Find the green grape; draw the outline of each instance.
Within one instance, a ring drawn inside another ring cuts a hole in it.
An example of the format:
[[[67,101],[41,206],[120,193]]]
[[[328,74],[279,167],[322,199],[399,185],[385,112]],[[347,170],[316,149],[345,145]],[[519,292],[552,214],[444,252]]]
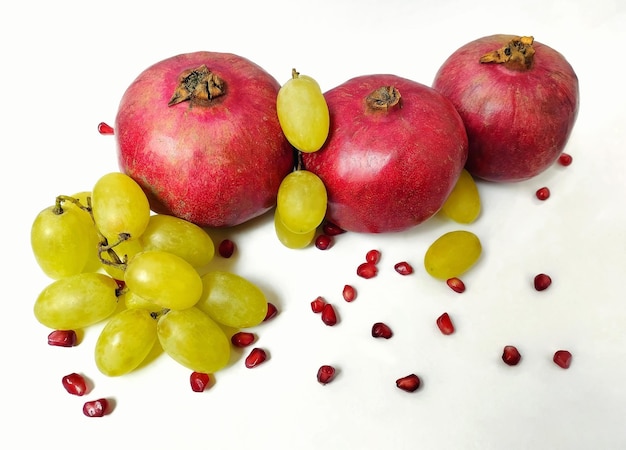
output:
[[[477,186],[471,174],[465,169],[463,169],[458,180],[450,194],[444,203],[441,210],[444,215],[458,223],[467,224],[474,222],[480,213],[481,209],[481,202]]]
[[[292,78],[285,83],[280,89],[277,96],[277,113],[280,125],[287,140],[297,149],[303,152],[310,153],[319,150],[325,142],[329,133],[329,127],[330,121],[328,105],[318,83],[309,76],[300,74],[294,69],[292,73]]]
[[[230,341],[220,326],[207,315],[196,307],[192,307],[184,310],[171,310],[159,318],[157,326],[157,336],[164,351],[177,362],[191,370],[204,373],[213,373],[225,367],[230,357]]]
[[[94,352],[96,365],[101,372],[108,376],[119,376],[130,372],[137,368],[146,358],[157,340],[157,319],[151,315],[150,311],[143,309],[127,309],[116,314],[111,317],[101,331],[97,340]]]
[[[166,309],[186,309],[196,304],[202,294],[203,286],[201,278],[197,271],[186,261],[178,256],[164,251],[152,250],[139,253],[132,258],[125,269],[124,280],[128,288],[136,294],[148,301],[155,303]]]
[[[247,279],[233,273],[222,271],[211,271],[202,276],[203,288],[202,296],[195,307],[207,314],[214,320],[220,324],[235,328],[245,328],[258,325],[263,321],[267,313],[267,300],[261,289]]]
[[[325,217],[327,205],[327,192],[323,182],[315,173],[305,170],[296,170],[287,175],[280,184],[277,196],[277,209],[285,227],[295,233],[306,233],[318,227]]]
[[[91,213],[84,208],[90,207],[91,201],[91,191],[82,191],[70,196],[80,204],[78,205],[71,201],[65,201],[63,205],[65,208],[72,209],[76,209],[79,213],[80,217],[86,222],[86,226],[91,230],[91,245],[92,249],[88,255],[87,262],[83,271],[88,272],[99,271],[101,264],[98,252],[98,248],[101,238],[95,226]]]
[[[137,182],[130,177],[120,172],[111,172],[99,178],[92,189],[92,211],[95,223],[99,231],[105,236],[114,238],[123,233],[129,234],[131,238],[138,238],[146,228],[150,217],[150,207],[147,197]]]
[[[94,272],[88,272],[75,275],[57,280],[45,287],[36,300],[34,307],[34,314],[38,321],[49,328],[65,330],[84,328],[101,321],[113,314],[117,306],[118,300],[118,285],[115,280],[105,274]]]
[[[120,298],[124,303],[127,309],[144,309],[148,310],[152,312],[159,312],[163,310],[163,307],[153,302],[149,301],[138,295],[129,289],[126,289],[122,296]]]
[[[81,216],[78,208],[65,208],[62,201],[58,200],[56,204],[43,210],[36,216],[32,225],[30,237],[32,250],[38,264],[44,273],[51,278],[57,279],[81,273],[86,265],[92,248],[91,231],[88,225]]]
[[[121,266],[116,259],[116,258],[123,263],[125,262],[130,262],[135,255],[143,251],[143,247],[140,240],[131,238],[123,241],[116,245],[111,250],[115,255],[110,255],[107,251],[101,253],[101,268],[112,277],[118,280],[124,280],[125,269],[123,264]],[[107,242],[114,243],[118,240],[115,238],[108,239],[107,237]]]
[[[177,255],[184,259],[192,265],[197,268],[205,266],[213,259],[215,251],[214,243],[205,230],[195,224],[180,218],[173,216],[161,214],[151,216],[147,227],[141,235],[141,242],[145,250],[160,250],[169,252]]]
[[[432,276],[436,278],[446,280],[453,277],[457,277],[472,267],[480,257],[482,250],[481,242],[477,236],[469,231],[458,230],[446,233],[433,242],[427,250],[424,259],[424,265],[427,272]]]
[[[274,226],[276,235],[281,243],[286,247],[292,249],[300,249],[308,246],[313,240],[316,233],[316,229],[303,233],[295,233],[290,230],[284,225],[277,209],[274,210]]]

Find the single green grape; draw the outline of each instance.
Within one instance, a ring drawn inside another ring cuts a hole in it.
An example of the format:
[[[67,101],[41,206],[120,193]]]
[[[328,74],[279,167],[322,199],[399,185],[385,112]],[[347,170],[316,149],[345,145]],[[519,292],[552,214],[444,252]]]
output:
[[[309,76],[300,74],[294,69],[291,77],[280,89],[277,96],[277,113],[280,125],[287,140],[298,150],[308,153],[317,151],[322,147],[328,137],[330,120],[328,105],[317,81]]]
[[[194,267],[180,257],[168,252],[156,250],[149,250],[136,254],[127,265],[124,275],[124,280],[128,288],[139,296],[166,309],[186,309],[196,304],[202,294],[203,284],[200,276]]]
[[[180,364],[193,371],[205,373],[213,373],[225,367],[230,357],[230,341],[220,326],[206,314],[194,306],[183,310],[171,310],[160,317],[157,326],[157,335],[164,352]]]
[[[214,242],[204,229],[195,224],[178,217],[162,214],[151,215],[149,222],[140,239],[145,250],[163,250],[178,255],[197,268],[205,266],[213,259],[215,251]]]
[[[278,190],[276,207],[285,227],[295,233],[309,233],[320,225],[325,216],[327,207],[327,192],[323,181],[315,174],[307,170],[297,170],[288,174],[282,181]]]
[[[480,257],[482,250],[481,242],[475,234],[464,230],[459,230],[446,233],[433,242],[427,250],[424,259],[424,265],[427,272],[433,277],[444,280],[451,278],[460,276],[474,265]]]
[[[133,257],[144,250],[140,239],[135,239],[131,238],[120,242],[110,250],[115,254],[111,255],[106,251],[101,253],[100,259],[101,268],[112,277],[118,280],[124,280],[125,269],[123,265],[119,266],[117,259],[123,263],[127,263],[131,261]],[[107,238],[107,242],[111,244],[116,242],[116,238]]]
[[[119,376],[130,372],[137,368],[145,359],[150,352],[157,340],[157,320],[147,309],[126,309],[112,316],[101,331],[97,340],[94,351],[95,361],[98,368],[102,373],[108,376]]]
[[[126,309],[145,309],[151,312],[161,312],[164,308],[156,303],[149,301],[138,295],[129,289],[126,289],[122,295],[121,294],[120,300],[124,302]]]
[[[220,324],[235,328],[245,328],[258,325],[263,321],[267,313],[267,299],[262,290],[252,282],[243,277],[233,273],[224,271],[211,271],[202,276],[203,290],[201,297],[196,307],[207,314],[214,320]]]
[[[115,280],[104,274],[96,272],[88,272],[58,279],[44,288],[36,300],[34,307],[34,314],[38,321],[49,328],[65,330],[78,329],[86,327],[101,321],[113,314],[117,306],[118,300],[118,285]]]
[[[316,232],[315,228],[308,232],[302,233],[294,233],[285,226],[280,216],[278,209],[275,209],[274,214],[274,226],[276,235],[280,242],[286,247],[292,249],[299,249],[307,247],[312,242],[315,237]]]
[[[92,190],[92,211],[95,223],[99,231],[107,237],[114,238],[123,233],[129,234],[131,238],[139,238],[147,226],[150,218],[150,208],[148,200],[140,185],[127,175],[119,172],[112,172],[99,177]]]
[[[471,174],[465,169],[463,169],[453,189],[443,205],[441,210],[444,215],[458,223],[469,224],[475,221],[479,215],[481,210],[481,202],[478,189],[475,181]]]

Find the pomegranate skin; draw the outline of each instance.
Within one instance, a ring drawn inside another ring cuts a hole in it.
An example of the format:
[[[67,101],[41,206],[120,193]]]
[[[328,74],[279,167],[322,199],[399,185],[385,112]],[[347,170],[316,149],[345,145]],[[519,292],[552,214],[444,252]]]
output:
[[[376,74],[356,77],[324,93],[330,113],[330,132],[326,143],[319,151],[302,155],[304,166],[322,179],[328,191],[327,219],[344,230],[371,233],[396,232],[405,230],[424,222],[439,210],[455,184],[467,158],[467,136],[461,119],[454,107],[446,98],[431,88],[417,82],[391,74]],[[394,86],[401,95],[400,103],[385,110],[373,110],[368,107],[366,99],[370,93],[383,86]]]
[[[120,102],[115,123],[119,168],[138,182],[147,194],[153,211],[174,215],[205,227],[226,227],[238,225],[263,214],[274,206],[280,182],[293,168],[293,150],[282,133],[276,112],[276,98],[280,84],[259,66],[244,58],[233,54],[202,51],[177,55],[154,64],[141,73],[126,90]],[[225,94],[212,99],[207,107],[185,101],[168,107],[182,72],[195,69],[204,65],[225,82]]]
[[[560,53],[551,48],[536,41],[532,45],[535,51],[532,66],[526,70],[513,70],[499,63],[480,63],[480,57],[502,47],[516,36],[500,34],[480,38],[468,43],[457,50],[447,59],[437,72],[432,86],[453,102],[465,124],[469,141],[469,152],[466,168],[474,176],[494,182],[514,182],[532,178],[545,170],[556,161],[568,141],[578,114],[579,100],[578,79],[572,67]]]

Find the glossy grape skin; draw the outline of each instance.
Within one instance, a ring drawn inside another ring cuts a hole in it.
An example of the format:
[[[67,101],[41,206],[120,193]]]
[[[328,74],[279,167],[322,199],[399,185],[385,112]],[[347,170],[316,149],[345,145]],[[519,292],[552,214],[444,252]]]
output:
[[[34,314],[38,321],[49,328],[65,330],[80,329],[101,321],[113,314],[117,306],[118,300],[117,292],[118,286],[115,280],[105,274],[94,272],[89,272],[63,278],[55,281],[43,289],[36,300],[34,307]]]
[[[230,341],[220,326],[207,315],[196,307],[192,307],[184,310],[171,310],[159,318],[157,326],[157,336],[164,351],[177,362],[191,370],[204,373],[213,373],[225,367],[229,361],[231,348]]]
[[[481,210],[481,202],[478,189],[475,181],[471,174],[465,169],[463,169],[458,180],[450,194],[442,206],[441,210],[444,215],[458,223],[469,224],[475,221],[479,215]]]
[[[205,266],[213,259],[215,251],[214,242],[205,230],[198,226],[183,219],[173,216],[161,214],[151,216],[147,227],[142,234],[140,240],[145,250],[160,250],[169,252],[177,255],[184,259],[192,265],[197,268]]]
[[[126,309],[112,316],[101,331],[95,346],[94,353],[96,365],[101,372],[108,376],[119,376],[130,372],[137,368],[146,358],[157,340],[157,319],[152,316],[150,311],[143,309]]]
[[[167,309],[186,309],[196,304],[203,290],[203,285],[199,274],[188,262],[178,256],[168,252],[153,250],[140,252],[128,263],[124,276],[124,280],[128,288],[136,294],[148,301],[155,303]]]
[[[267,300],[262,290],[253,283],[241,276],[230,272],[220,271],[211,271],[202,276],[203,289],[202,296],[195,306],[220,324],[235,328],[245,328],[255,326],[261,323],[267,314]]]
[[[308,170],[296,170],[286,176],[279,187],[276,206],[285,227],[295,233],[306,233],[318,227],[325,217],[327,205],[327,192],[323,182],[318,176]]]
[[[280,242],[286,247],[292,249],[299,249],[307,247],[313,240],[316,233],[316,229],[303,233],[295,233],[288,229],[284,224],[277,209],[274,210],[274,227],[276,235]]]
[[[459,276],[465,272],[475,264],[481,255],[482,249],[481,243],[478,237],[469,231],[461,230],[446,233],[433,242],[427,250],[424,259],[424,265],[427,272],[433,277],[444,280]]]
[[[156,303],[149,301],[141,297],[129,289],[126,289],[122,296],[120,298],[121,301],[123,301],[127,309],[144,309],[148,310],[152,312],[161,312],[164,308]]]
[[[319,150],[327,139],[329,132],[330,119],[328,106],[318,83],[309,76],[299,74],[294,70],[291,78],[280,89],[277,96],[277,115],[284,134],[288,141],[298,150],[309,153]]]
[[[91,231],[91,245],[92,249],[88,256],[87,262],[83,271],[86,272],[98,271],[100,269],[101,265],[98,253],[98,247],[101,239],[96,228],[92,217],[89,211],[82,209],[90,206],[91,202],[91,191],[82,191],[71,195],[71,198],[76,199],[80,205],[75,204],[71,201],[65,201],[63,204],[64,208],[75,209],[79,212],[79,216],[85,221],[86,225]]]

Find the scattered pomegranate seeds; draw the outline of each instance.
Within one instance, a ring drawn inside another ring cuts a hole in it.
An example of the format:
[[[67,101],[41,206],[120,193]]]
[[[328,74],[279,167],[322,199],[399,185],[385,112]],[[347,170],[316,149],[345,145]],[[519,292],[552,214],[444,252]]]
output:
[[[102,398],[97,400],[89,401],[85,402],[83,406],[83,412],[85,416],[90,417],[101,417],[105,415],[108,411],[109,407],[109,403],[107,399]]]
[[[103,135],[113,135],[114,133],[114,128],[107,124],[103,122],[100,122],[98,126],[98,132]]]
[[[333,380],[336,374],[336,370],[333,366],[327,365],[323,365],[318,369],[317,376],[317,381],[320,383],[325,385]]]
[[[321,313],[326,303],[325,299],[321,296],[319,296],[311,302],[311,308],[314,313]]]
[[[460,279],[456,277],[455,277],[447,279],[446,281],[447,285],[454,291],[458,293],[463,293],[466,289],[464,282]]]
[[[325,221],[322,228],[323,233],[329,236],[334,236],[345,233],[345,230],[344,230],[335,224],[331,222]]]
[[[240,348],[246,347],[252,344],[256,340],[256,336],[253,333],[240,331],[236,333],[231,336],[231,341],[234,346]]]
[[[417,390],[420,386],[421,382],[420,378],[415,374],[412,374],[405,376],[396,380],[396,386],[400,389],[409,392],[413,392]]]
[[[62,379],[62,384],[68,393],[78,396],[83,396],[87,391],[87,385],[86,381],[83,376],[77,373],[70,373],[72,374],[65,375]]]
[[[52,346],[69,347],[74,347],[77,343],[77,336],[75,330],[53,330],[48,336],[48,344]]]
[[[405,260],[394,265],[394,267],[395,271],[401,275],[408,275],[413,273],[414,271],[413,267],[407,262]]]
[[[333,242],[331,237],[327,235],[323,234],[321,234],[316,237],[315,242],[315,247],[321,250],[326,250],[331,247]]]
[[[372,337],[388,339],[392,337],[393,333],[390,327],[386,324],[381,322],[376,322],[378,323],[373,324],[371,332]]]
[[[552,282],[551,277],[545,274],[541,273],[537,275],[536,275],[534,279],[534,288],[538,291],[542,291],[546,289],[550,286]]]
[[[209,374],[194,371],[190,375],[190,383],[192,391],[197,392],[202,392],[208,387],[210,380]]]
[[[548,187],[542,187],[536,191],[536,196],[538,199],[543,201],[548,199],[550,196],[550,191]]]
[[[334,326],[337,322],[337,317],[336,312],[334,308],[331,303],[326,303],[323,308],[321,314],[321,318],[324,323],[328,326]]]
[[[510,345],[506,345],[503,350],[502,359],[507,365],[513,366],[518,364],[521,358],[521,356],[518,350],[515,346]]]
[[[373,263],[371,264],[376,264],[380,261],[381,253],[379,250],[373,249],[367,252],[365,258],[366,262]]]
[[[572,354],[566,350],[559,350],[554,353],[553,360],[560,368],[566,369],[570,367],[572,358]]]
[[[267,308],[267,312],[263,322],[267,321],[273,318],[277,315],[278,311],[276,307],[273,303],[269,302],[268,301]]]
[[[364,262],[358,266],[356,271],[357,275],[363,278],[368,279],[375,277],[378,273],[378,269],[375,263],[369,262]]]
[[[444,312],[442,315],[437,318],[436,323],[441,332],[445,335],[449,335],[454,333],[455,329],[450,317],[448,313]]]
[[[225,239],[220,242],[220,243],[218,247],[218,252],[222,258],[230,258],[233,254],[235,249],[235,245],[233,241],[229,239]]]
[[[566,153],[562,153],[559,157],[558,159],[558,163],[563,166],[569,166],[572,162],[573,159],[572,156]]]
[[[267,357],[266,351],[260,348],[254,348],[248,355],[245,360],[245,366],[248,368],[253,368],[261,364],[266,361]]]
[[[342,295],[343,297],[346,302],[351,302],[355,300],[356,296],[356,289],[351,285],[346,284],[343,289],[342,291]]]

